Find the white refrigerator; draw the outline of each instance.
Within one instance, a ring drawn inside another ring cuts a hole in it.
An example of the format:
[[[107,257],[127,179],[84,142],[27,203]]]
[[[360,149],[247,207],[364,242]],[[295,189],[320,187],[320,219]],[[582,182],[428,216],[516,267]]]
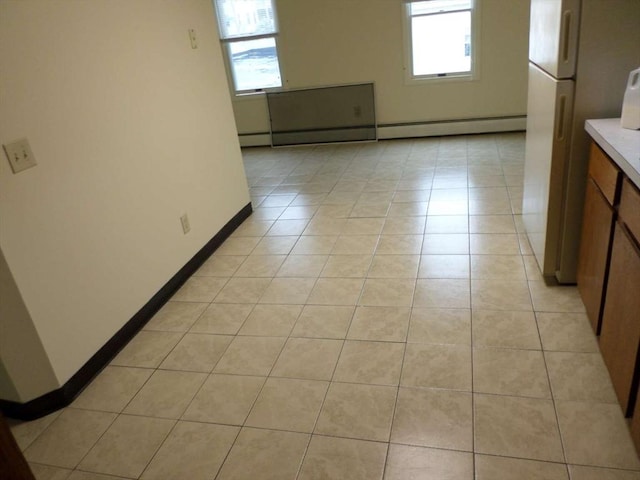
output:
[[[527,235],[542,274],[561,283],[575,283],[582,219],[582,210],[587,173],[589,137],[584,130],[585,119],[619,117],[629,72],[640,65],[640,0],[531,0],[529,55],[529,74],[523,205],[523,220]]]

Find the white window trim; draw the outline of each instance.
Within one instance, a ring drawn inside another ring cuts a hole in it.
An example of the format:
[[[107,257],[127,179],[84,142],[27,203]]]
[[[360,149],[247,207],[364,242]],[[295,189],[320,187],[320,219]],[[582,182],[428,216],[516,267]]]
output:
[[[423,85],[426,83],[440,83],[477,81],[480,77],[480,68],[479,63],[480,53],[480,6],[481,0],[472,0],[471,17],[471,71],[457,74],[449,74],[442,76],[433,74],[427,75],[413,75],[412,70],[413,70],[412,59],[413,59],[410,9],[411,0],[403,0],[401,7],[402,11],[404,54],[404,77],[406,85]]]
[[[233,98],[238,100],[245,99],[247,100],[262,96],[267,92],[281,90],[286,83],[283,72],[283,66],[279,48],[279,25],[277,8],[274,0],[274,8],[273,12],[274,16],[275,32],[267,34],[253,35],[223,39],[220,30],[216,4],[216,0],[212,0],[214,18],[216,22],[216,27],[220,44],[230,91]],[[229,44],[234,42],[259,39],[263,38],[274,38],[278,57],[278,63],[281,83],[281,87],[268,87],[257,89],[237,90],[235,87],[236,84],[233,72],[233,67],[231,63],[231,57],[229,48]]]

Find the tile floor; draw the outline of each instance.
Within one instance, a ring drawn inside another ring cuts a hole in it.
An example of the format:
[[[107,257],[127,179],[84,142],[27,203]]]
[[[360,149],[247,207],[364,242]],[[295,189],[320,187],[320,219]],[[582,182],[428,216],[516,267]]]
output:
[[[282,149],[256,148],[243,152],[255,211],[77,399],[69,408],[33,422],[14,424],[13,431],[39,479],[302,479],[394,480],[451,479],[639,480],[640,465],[575,287],[549,287],[542,281],[522,228],[521,213],[524,135],[518,133]]]

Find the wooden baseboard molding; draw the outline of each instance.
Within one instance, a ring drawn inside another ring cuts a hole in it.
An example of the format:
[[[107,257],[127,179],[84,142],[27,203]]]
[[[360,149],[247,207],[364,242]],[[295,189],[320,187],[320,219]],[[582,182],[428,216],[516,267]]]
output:
[[[382,140],[387,139],[414,138],[439,136],[509,132],[526,130],[526,115],[518,115],[518,116],[498,117],[437,121],[401,123],[393,124],[377,124],[377,139]],[[240,147],[271,146],[271,138],[268,132],[239,134]]]
[[[5,416],[23,420],[32,420],[43,416],[69,405],[75,398],[172,296],[182,285],[211,255],[252,212],[252,207],[250,202],[244,207],[173,276],[143,307],[60,388],[27,402],[23,403],[4,400],[0,400],[0,410]]]

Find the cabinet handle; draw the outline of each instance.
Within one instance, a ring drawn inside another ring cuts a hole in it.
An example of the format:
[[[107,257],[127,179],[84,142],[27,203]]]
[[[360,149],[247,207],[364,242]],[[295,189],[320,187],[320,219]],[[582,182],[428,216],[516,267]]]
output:
[[[566,10],[563,15],[562,38],[562,61],[566,64],[569,60],[569,54],[570,56],[569,47],[570,41],[571,19],[571,10]]]
[[[567,99],[566,95],[560,95],[559,100],[558,111],[556,121],[557,126],[556,133],[556,140],[560,141],[564,140],[565,134],[565,117],[566,103]]]

